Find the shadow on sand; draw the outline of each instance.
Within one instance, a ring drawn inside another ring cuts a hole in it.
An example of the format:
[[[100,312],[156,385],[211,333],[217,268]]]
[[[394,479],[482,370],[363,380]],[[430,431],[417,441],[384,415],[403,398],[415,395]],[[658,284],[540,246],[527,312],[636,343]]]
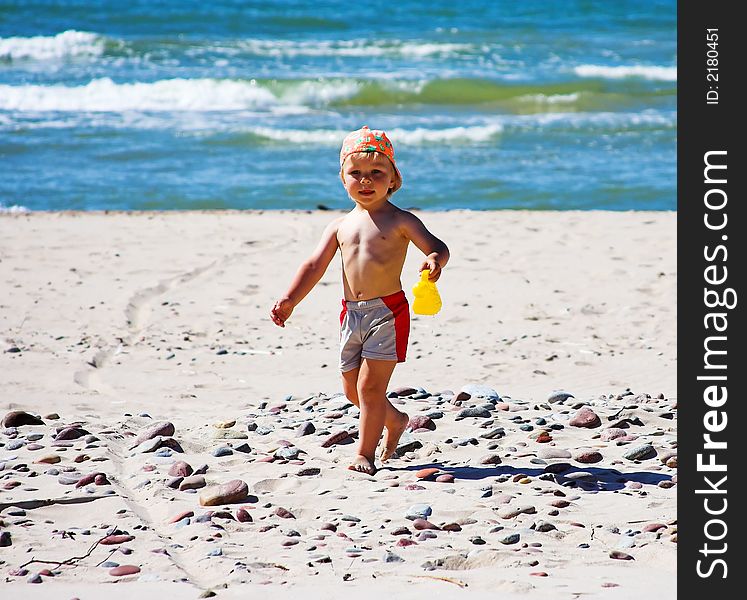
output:
[[[559,473],[549,473],[543,468],[519,468],[505,465],[477,467],[465,466],[460,467],[446,466],[437,462],[429,463],[398,468],[388,465],[380,470],[403,471],[417,471],[427,468],[437,468],[443,473],[451,474],[458,480],[479,480],[496,477],[506,476],[510,478],[520,474],[532,477],[538,477],[543,476],[565,487],[577,487],[587,490],[611,491],[624,489],[627,482],[636,482],[646,485],[657,485],[659,482],[672,479],[670,475],[660,473],[643,471],[623,472],[609,468],[587,467],[577,467],[566,463],[568,468]],[[589,476],[576,479],[568,475],[585,473]]]

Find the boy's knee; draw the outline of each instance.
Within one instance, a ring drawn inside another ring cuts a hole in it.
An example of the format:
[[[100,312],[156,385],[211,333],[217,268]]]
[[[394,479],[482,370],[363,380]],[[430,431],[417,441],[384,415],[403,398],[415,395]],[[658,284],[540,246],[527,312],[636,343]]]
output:
[[[379,382],[374,380],[359,380],[357,387],[357,391],[358,397],[362,399],[381,396],[385,391]]]

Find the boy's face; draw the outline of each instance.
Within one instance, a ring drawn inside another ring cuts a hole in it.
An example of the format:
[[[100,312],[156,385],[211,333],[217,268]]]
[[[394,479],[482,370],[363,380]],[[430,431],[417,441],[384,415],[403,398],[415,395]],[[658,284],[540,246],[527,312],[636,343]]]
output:
[[[365,207],[373,205],[387,199],[387,195],[395,180],[394,170],[389,159],[381,155],[374,157],[374,153],[352,154],[345,159],[341,169],[341,178],[344,186],[350,197],[357,203]]]

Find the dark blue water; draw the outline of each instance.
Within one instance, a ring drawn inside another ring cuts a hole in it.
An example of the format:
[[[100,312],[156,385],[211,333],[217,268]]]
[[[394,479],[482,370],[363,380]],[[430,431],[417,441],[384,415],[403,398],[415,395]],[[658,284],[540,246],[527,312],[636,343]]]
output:
[[[347,207],[349,202],[337,177],[339,144],[346,133],[363,125],[388,130],[405,183],[393,200],[402,206],[423,208],[675,210],[676,199],[676,2],[557,2],[417,1],[348,3],[319,1],[235,2],[229,0],[164,2],[0,1],[0,210],[123,209],[275,208]]]

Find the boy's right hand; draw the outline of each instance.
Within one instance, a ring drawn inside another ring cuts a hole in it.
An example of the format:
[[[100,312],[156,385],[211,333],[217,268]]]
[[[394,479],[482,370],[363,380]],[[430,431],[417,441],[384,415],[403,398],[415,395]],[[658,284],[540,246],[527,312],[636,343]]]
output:
[[[282,298],[277,301],[271,310],[270,317],[275,324],[281,327],[285,327],[285,322],[292,314],[294,307],[289,298]]]

